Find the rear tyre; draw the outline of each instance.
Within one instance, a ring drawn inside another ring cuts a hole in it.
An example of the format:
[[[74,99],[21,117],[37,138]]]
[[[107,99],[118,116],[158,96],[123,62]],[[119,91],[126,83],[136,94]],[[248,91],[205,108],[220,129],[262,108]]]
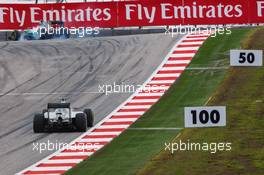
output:
[[[33,126],[33,130],[35,133],[39,133],[44,131],[45,123],[44,115],[42,114],[36,114],[34,117]]]
[[[84,112],[86,114],[87,120],[87,127],[93,127],[94,119],[94,114],[91,109],[85,109]]]
[[[75,120],[75,124],[78,131],[83,132],[85,132],[87,129],[87,119],[85,115],[86,114],[81,113],[77,113],[79,114],[76,114]]]

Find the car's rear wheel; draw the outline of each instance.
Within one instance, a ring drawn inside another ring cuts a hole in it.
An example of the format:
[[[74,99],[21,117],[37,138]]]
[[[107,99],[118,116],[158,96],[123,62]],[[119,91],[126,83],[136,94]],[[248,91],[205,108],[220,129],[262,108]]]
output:
[[[78,131],[83,132],[85,132],[87,129],[87,119],[85,115],[86,114],[81,113],[77,113],[79,114],[76,114],[75,120],[75,124]]]
[[[90,109],[85,109],[84,112],[86,114],[87,120],[87,127],[92,127],[94,122],[94,114],[92,110]]]
[[[45,123],[45,119],[43,114],[36,114],[34,117],[33,126],[33,130],[35,133],[39,133],[44,131]]]

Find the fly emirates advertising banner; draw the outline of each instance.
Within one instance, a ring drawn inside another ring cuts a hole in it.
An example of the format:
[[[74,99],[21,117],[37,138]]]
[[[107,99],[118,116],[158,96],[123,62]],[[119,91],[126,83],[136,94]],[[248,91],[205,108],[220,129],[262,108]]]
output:
[[[223,24],[247,24],[264,23],[264,0],[158,0],[148,1],[144,0],[142,1],[106,2],[65,3],[61,4],[0,4],[0,30],[27,29],[32,28],[40,24],[41,21],[63,21],[66,27],[98,27],[107,28],[133,26],[149,26],[174,25]]]

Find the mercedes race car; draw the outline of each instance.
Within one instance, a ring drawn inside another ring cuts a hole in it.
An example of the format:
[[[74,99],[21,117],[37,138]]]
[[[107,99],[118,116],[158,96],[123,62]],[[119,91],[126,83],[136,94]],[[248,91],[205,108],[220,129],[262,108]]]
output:
[[[87,127],[92,127],[93,125],[94,119],[94,115],[91,109],[86,109],[83,111],[79,111],[74,108],[70,108],[70,103],[62,102],[60,103],[48,103],[47,108],[48,109],[44,109],[42,113],[36,114],[35,113],[33,124],[33,130],[36,134],[37,133],[48,131],[52,129],[64,129],[69,128],[74,131],[85,132],[87,129]]]

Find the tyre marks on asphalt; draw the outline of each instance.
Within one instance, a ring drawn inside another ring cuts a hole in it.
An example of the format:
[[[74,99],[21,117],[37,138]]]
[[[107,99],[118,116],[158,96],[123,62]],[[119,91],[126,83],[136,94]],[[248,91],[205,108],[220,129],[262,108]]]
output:
[[[134,94],[126,101],[89,131],[72,142],[69,147],[63,149],[53,154],[19,173],[20,174],[62,174],[90,156],[117,137],[132,124],[154,105],[178,78],[189,64],[197,52],[199,48],[210,35],[199,34],[199,35],[192,34],[184,37],[171,51],[160,66],[146,82],[143,86],[150,88],[139,91]]]
[[[100,121],[132,94],[128,93],[114,93],[107,95],[98,92],[98,85],[110,84],[123,82],[130,85],[138,84],[142,84],[146,79],[160,63],[162,59],[167,53],[167,48],[170,48],[181,36],[173,38],[164,36],[163,34],[151,34],[147,35],[120,36],[78,39],[59,41],[28,41],[1,43],[0,50],[0,110],[1,114],[0,118],[1,122],[0,127],[1,144],[0,153],[0,174],[13,174],[44,158],[57,150],[46,151],[41,153],[32,150],[34,142],[39,143],[68,143],[83,133],[69,133],[35,134],[32,131],[32,120],[35,113],[46,107],[47,102],[58,101],[62,96],[68,99],[73,105],[82,109],[89,107],[93,109],[96,117],[95,122]],[[164,43],[159,46],[158,43]]]

